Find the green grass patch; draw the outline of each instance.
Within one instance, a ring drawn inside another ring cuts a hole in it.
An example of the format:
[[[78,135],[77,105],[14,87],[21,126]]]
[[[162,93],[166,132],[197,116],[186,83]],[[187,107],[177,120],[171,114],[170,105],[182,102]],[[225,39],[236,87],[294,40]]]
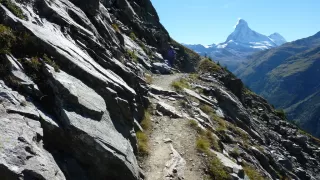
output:
[[[266,179],[260,174],[260,172],[250,166],[247,165],[243,167],[244,170],[246,175],[251,179],[254,180],[262,180]]]
[[[189,120],[189,123],[188,121],[189,126],[193,128],[197,128],[198,126],[198,124],[196,120]]]
[[[213,116],[215,114],[215,110],[210,106],[205,104],[203,105],[201,105],[200,108],[202,111],[210,116]]]
[[[218,140],[210,131],[206,131],[206,137],[209,141],[211,145],[211,147],[215,148],[213,149],[220,152],[221,152],[221,148],[220,148]]]
[[[1,5],[2,4],[8,9],[16,16],[21,19],[26,19],[26,16],[24,15],[22,10],[14,3],[10,0],[0,0]]]
[[[217,115],[215,114],[214,113],[212,117],[211,117],[213,121],[217,123],[219,126],[217,130],[219,129],[222,130],[226,130],[228,126],[227,122],[223,119]]]
[[[181,79],[175,81],[171,83],[171,86],[178,91],[181,91],[185,88],[190,88],[190,86],[188,82],[185,78],[181,78]]]
[[[151,120],[151,116],[148,110],[145,110],[144,115],[144,117],[140,124],[143,129],[143,132],[140,131],[136,132],[136,134],[138,145],[138,154],[140,157],[144,157],[148,155],[150,150],[148,143],[149,141],[148,135],[151,129],[152,125]]]
[[[213,179],[218,180],[230,180],[230,176],[228,172],[225,169],[221,161],[214,155],[212,155],[210,159],[209,166],[209,173]],[[255,180],[257,179],[252,179]]]
[[[199,63],[198,70],[202,72],[203,73],[210,73],[217,72],[222,70],[220,66],[219,66],[214,62],[208,59],[209,58],[206,58],[202,59]]]
[[[149,141],[147,134],[146,134],[143,132],[140,131],[136,133],[137,140],[138,144],[138,155],[142,157],[146,156],[148,155],[150,150],[149,149],[148,141]]]
[[[204,153],[208,151],[209,151],[210,145],[210,141],[205,137],[201,136],[197,138],[196,142],[196,146],[197,150]]]
[[[217,151],[221,151],[218,140],[210,131],[201,129],[196,140],[196,150],[207,155],[205,159],[205,163],[209,170],[208,173],[208,179],[227,180],[231,179],[229,174],[225,169],[223,165],[219,159],[217,157],[210,149],[212,148]],[[200,128],[195,120],[190,120],[189,123],[190,126],[193,127],[198,130]]]
[[[196,80],[199,79],[199,74],[194,73],[190,73],[192,74],[189,74],[189,78],[192,80]]]

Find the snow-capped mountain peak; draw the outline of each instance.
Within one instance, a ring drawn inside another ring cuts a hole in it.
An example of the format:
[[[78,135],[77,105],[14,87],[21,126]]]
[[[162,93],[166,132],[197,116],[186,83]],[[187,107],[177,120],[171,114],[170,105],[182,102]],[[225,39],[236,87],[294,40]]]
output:
[[[264,49],[265,49],[269,47],[277,46],[269,37],[256,32],[251,29],[250,28],[245,20],[241,19],[239,19],[234,31],[229,35],[225,43],[223,44],[230,42],[231,40],[234,42],[242,44],[250,44],[254,46],[256,44],[266,44],[263,46],[258,46]],[[255,48],[257,47],[252,47]]]
[[[269,36],[264,35],[257,32],[251,29],[248,24],[244,19],[239,19],[234,27],[234,31],[230,34],[225,42],[215,45],[215,44],[207,46],[199,45],[191,45],[183,44],[187,47],[194,50],[201,55],[206,55],[212,57],[213,60],[218,61],[223,65],[227,65],[230,70],[235,69],[241,61],[245,61],[247,56],[251,55],[255,52],[268,49],[279,46],[286,42],[286,41],[279,33],[275,33]]]
[[[248,24],[245,20],[241,19],[240,18],[235,26],[235,29],[244,28],[249,28],[248,25]]]
[[[278,33],[274,33],[272,34],[269,36],[268,36],[273,42],[279,46],[287,42],[285,38]]]

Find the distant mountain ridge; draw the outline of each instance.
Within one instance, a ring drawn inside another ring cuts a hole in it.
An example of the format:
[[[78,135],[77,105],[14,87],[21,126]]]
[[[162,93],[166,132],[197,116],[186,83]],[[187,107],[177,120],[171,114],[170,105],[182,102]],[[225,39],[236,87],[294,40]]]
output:
[[[231,70],[235,70],[241,62],[245,61],[246,57],[256,52],[276,47],[283,44],[287,42],[284,37],[283,37],[278,33],[274,33],[269,36],[264,35],[257,32],[251,29],[246,21],[242,19],[239,19],[235,27],[235,30],[228,36],[226,41],[222,43],[209,45],[210,46],[206,46],[199,44],[193,45],[187,44],[183,44],[187,47],[195,51],[201,55],[205,55],[210,56],[213,60],[218,61],[222,64],[227,66]]]
[[[320,32],[312,36],[289,43],[273,49],[262,51],[254,54],[250,57],[249,61],[239,67],[234,73],[243,80],[245,84],[255,92],[261,95],[277,107],[285,109],[290,120],[293,120],[301,125],[305,129],[314,135],[320,137]]]

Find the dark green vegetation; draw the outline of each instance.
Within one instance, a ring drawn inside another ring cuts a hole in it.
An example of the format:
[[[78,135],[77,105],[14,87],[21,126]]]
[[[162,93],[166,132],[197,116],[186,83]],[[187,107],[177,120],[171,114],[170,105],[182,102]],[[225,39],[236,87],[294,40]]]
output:
[[[15,41],[16,39],[15,35],[13,34],[13,30],[10,28],[0,24],[0,52],[1,54],[5,54],[9,53],[10,49]]]
[[[251,56],[249,61],[247,64],[243,65],[235,72],[244,82],[250,89],[266,98],[270,103],[275,105],[278,108],[284,109],[287,114],[288,119],[293,121],[304,129],[316,136],[320,137],[320,130],[318,126],[320,114],[320,80],[319,76],[320,68],[320,32],[313,36],[285,44],[277,48],[260,52]],[[285,118],[282,113],[277,112],[283,119]]]
[[[42,68],[47,64],[53,67],[56,72],[60,71],[59,65],[55,62],[53,57],[46,55],[50,53],[42,51],[41,44],[38,43],[36,38],[26,32],[22,32],[18,30],[14,30],[0,23],[0,73],[1,79],[14,89],[19,91],[23,91],[23,85],[22,81],[14,76],[10,73],[11,69],[11,64],[6,56],[7,55],[13,55],[20,63],[23,67],[27,76],[28,76],[37,84],[39,88],[45,92],[47,98],[51,93],[51,89],[48,85],[46,77],[43,74]],[[52,110],[51,105],[52,107],[51,101],[48,101],[43,104],[49,111]],[[40,97],[34,97],[38,99]]]
[[[21,9],[10,0],[0,0],[1,5],[2,4],[12,12],[13,14],[21,19],[26,19],[26,17],[23,13]]]
[[[286,115],[283,109],[278,109],[280,110],[275,110],[276,115],[282,119],[285,120],[287,119]]]

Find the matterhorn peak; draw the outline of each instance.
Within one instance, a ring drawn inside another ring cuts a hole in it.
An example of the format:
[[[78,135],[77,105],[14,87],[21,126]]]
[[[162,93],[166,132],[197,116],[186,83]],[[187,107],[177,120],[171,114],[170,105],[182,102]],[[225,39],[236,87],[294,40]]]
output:
[[[244,27],[248,27],[248,23],[243,19],[239,18],[237,24],[235,25],[235,29],[243,28]]]
[[[236,25],[235,29],[228,37],[225,43],[222,44],[224,44],[228,43],[237,44],[241,44],[245,46],[257,48],[262,49],[267,49],[271,47],[277,46],[270,38],[255,31],[250,28],[249,28],[248,24],[245,20],[241,19],[239,19]],[[219,46],[222,47],[226,47],[225,45],[223,46]]]

